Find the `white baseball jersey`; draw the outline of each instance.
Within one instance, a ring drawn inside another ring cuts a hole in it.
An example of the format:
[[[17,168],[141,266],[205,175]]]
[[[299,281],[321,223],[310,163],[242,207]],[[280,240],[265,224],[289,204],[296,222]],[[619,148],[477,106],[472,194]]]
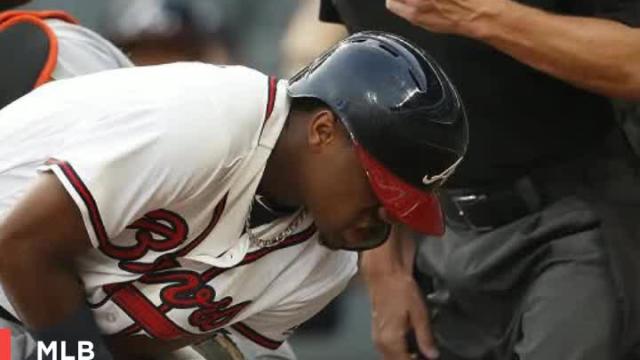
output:
[[[356,253],[331,251],[319,244],[313,221],[305,214],[293,234],[275,246],[261,248],[251,244],[245,230],[245,221],[268,158],[285,123],[290,108],[285,83],[243,67],[221,67],[197,63],[181,63],[168,65],[116,70],[48,84],[0,110],[0,220],[23,193],[38,171],[53,171],[78,206],[94,249],[79,261],[80,274],[99,327],[107,334],[144,334],[164,341],[226,328],[238,333],[267,348],[277,348],[293,329],[321,309],[344,288],[356,270]],[[298,215],[298,211],[252,229],[253,234],[269,239],[285,230]],[[2,305],[13,311],[4,298]]]

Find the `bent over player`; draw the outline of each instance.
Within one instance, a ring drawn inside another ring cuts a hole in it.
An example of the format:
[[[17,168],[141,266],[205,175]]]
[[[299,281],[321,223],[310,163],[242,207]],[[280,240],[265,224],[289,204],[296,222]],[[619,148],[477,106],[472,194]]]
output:
[[[467,141],[466,117],[455,89],[436,63],[402,38],[382,33],[360,33],[340,42],[287,83],[246,68],[187,63],[116,70],[47,84],[0,110],[0,281],[3,291],[0,303],[36,341],[93,341],[97,359],[155,358],[224,330],[243,336],[266,348],[277,348],[294,328],[317,312],[342,290],[356,269],[356,253],[342,250],[368,249],[384,243],[393,222],[404,223],[425,234],[443,233],[441,212],[433,191],[445,181],[463,157]]]

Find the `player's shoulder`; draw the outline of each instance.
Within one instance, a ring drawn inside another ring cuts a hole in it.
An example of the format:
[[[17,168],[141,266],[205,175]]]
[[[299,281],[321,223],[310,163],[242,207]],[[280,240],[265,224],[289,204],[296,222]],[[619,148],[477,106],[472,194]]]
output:
[[[211,136],[235,139],[241,141],[251,137],[260,130],[268,100],[268,77],[258,71],[239,66],[221,66],[195,62],[179,62],[170,64],[119,69],[59,82],[57,94],[71,93],[76,97],[85,98],[80,103],[89,104],[93,111],[130,118],[132,122],[139,121],[141,113],[148,117],[152,117],[156,127],[166,127],[172,134],[205,141]]]
[[[151,73],[143,75],[145,79],[155,79],[158,88],[144,86],[149,91],[157,94],[145,94],[145,102],[152,105],[153,111],[157,113],[157,123],[162,129],[164,139],[163,144],[168,147],[171,157],[175,157],[175,161],[186,158],[197,167],[208,165],[228,167],[250,157],[257,145],[264,118],[265,110],[268,104],[268,77],[260,72],[245,67],[235,66],[220,66],[191,62],[185,62],[146,68],[141,70]],[[135,115],[135,108],[130,106],[128,111]]]
[[[268,76],[256,70],[241,66],[228,66],[208,64],[197,62],[180,62],[170,64],[140,67],[116,71],[106,75],[110,80],[120,85],[126,81],[129,88],[142,90],[139,95],[152,99],[157,99],[159,105],[174,106],[207,107],[211,113],[223,113],[227,118],[231,118],[259,112],[267,101],[268,93]]]
[[[268,77],[258,71],[238,66],[219,66],[194,62],[183,62],[164,65],[126,68],[107,71],[66,80],[57,81],[44,85],[23,98],[21,108],[48,109],[42,116],[49,118],[81,118],[83,123],[97,125],[108,119],[109,124],[135,130],[141,139],[152,135],[166,155],[178,161],[187,154],[196,166],[203,163],[197,159],[215,154],[217,159],[223,158],[232,161],[245,156],[255,147],[263,122],[268,100]],[[40,105],[52,103],[57,112]]]
[[[223,96],[226,94],[238,95],[241,91],[245,94],[237,101],[242,101],[247,95],[251,96],[253,91],[257,91],[266,86],[268,77],[259,71],[248,67],[237,65],[220,65],[198,62],[177,62],[175,63],[151,66],[139,67],[137,71],[143,76],[156,77],[165,81],[174,81],[179,78],[180,83],[174,83],[179,87],[201,87],[207,90],[207,94]],[[193,96],[198,94],[191,93],[187,95]]]
[[[173,77],[185,82],[185,86],[190,88],[193,92],[183,95],[203,100],[203,104],[212,104],[211,110],[232,119],[245,117],[260,118],[268,101],[269,93],[269,77],[259,71],[243,66],[234,66],[216,65],[193,62],[169,64],[164,67],[167,72],[174,73]]]
[[[216,138],[224,139],[231,152],[236,153],[248,152],[255,146],[264,121],[264,114],[269,102],[268,77],[260,72],[249,68],[238,66],[220,66],[198,63],[176,63],[166,67],[167,71],[177,74],[172,79],[188,82],[180,93],[166,99],[169,112],[174,114],[179,121],[173,123],[177,126],[176,131],[184,132],[194,139],[201,138],[205,140],[212,136]]]

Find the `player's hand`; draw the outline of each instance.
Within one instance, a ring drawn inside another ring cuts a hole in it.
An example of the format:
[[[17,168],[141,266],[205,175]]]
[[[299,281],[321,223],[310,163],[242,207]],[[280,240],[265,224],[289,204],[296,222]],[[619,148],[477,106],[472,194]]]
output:
[[[511,0],[386,0],[386,5],[389,10],[399,16],[404,18],[413,24],[435,32],[452,33],[463,35],[478,35],[481,31],[483,21],[499,14]]]
[[[370,297],[372,304],[372,333],[375,345],[382,354],[385,360],[406,360],[418,358],[409,352],[406,337],[412,330],[415,334],[421,354],[429,359],[438,359],[438,353],[430,329],[429,319],[426,305],[421,297],[419,288],[413,278],[406,273],[380,275],[376,280],[370,278],[367,282],[369,287]]]
[[[414,333],[417,345],[424,358],[435,359],[439,357],[431,332],[427,308],[422,298],[420,290],[412,276],[416,247],[415,241],[408,228],[396,224],[392,228],[389,238],[386,243],[374,249],[363,252],[360,256],[360,272],[368,286],[372,309],[372,333],[375,344],[386,360],[406,360],[419,358],[414,354],[410,354],[407,342],[407,337],[410,333]]]

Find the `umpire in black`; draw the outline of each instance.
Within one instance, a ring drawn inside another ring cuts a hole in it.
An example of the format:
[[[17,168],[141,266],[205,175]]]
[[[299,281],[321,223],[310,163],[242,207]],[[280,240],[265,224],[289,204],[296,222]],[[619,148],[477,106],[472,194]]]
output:
[[[415,332],[422,355],[431,358],[452,359],[595,360],[640,359],[640,189],[639,160],[618,124],[610,97],[640,100],[640,29],[640,0],[521,0],[387,0],[322,0],[321,19],[345,24],[350,31],[381,30],[398,33],[416,42],[441,63],[458,88],[468,111],[470,134],[468,155],[440,195],[448,225],[444,238],[419,241],[415,261],[398,260],[399,266],[391,266],[394,250],[390,247],[363,254],[361,264],[372,296],[374,338],[385,359],[405,359],[413,349],[405,344],[404,332]],[[415,281],[398,281],[408,269],[415,269]],[[425,302],[430,316],[422,316]],[[414,295],[418,291],[426,302]]]

